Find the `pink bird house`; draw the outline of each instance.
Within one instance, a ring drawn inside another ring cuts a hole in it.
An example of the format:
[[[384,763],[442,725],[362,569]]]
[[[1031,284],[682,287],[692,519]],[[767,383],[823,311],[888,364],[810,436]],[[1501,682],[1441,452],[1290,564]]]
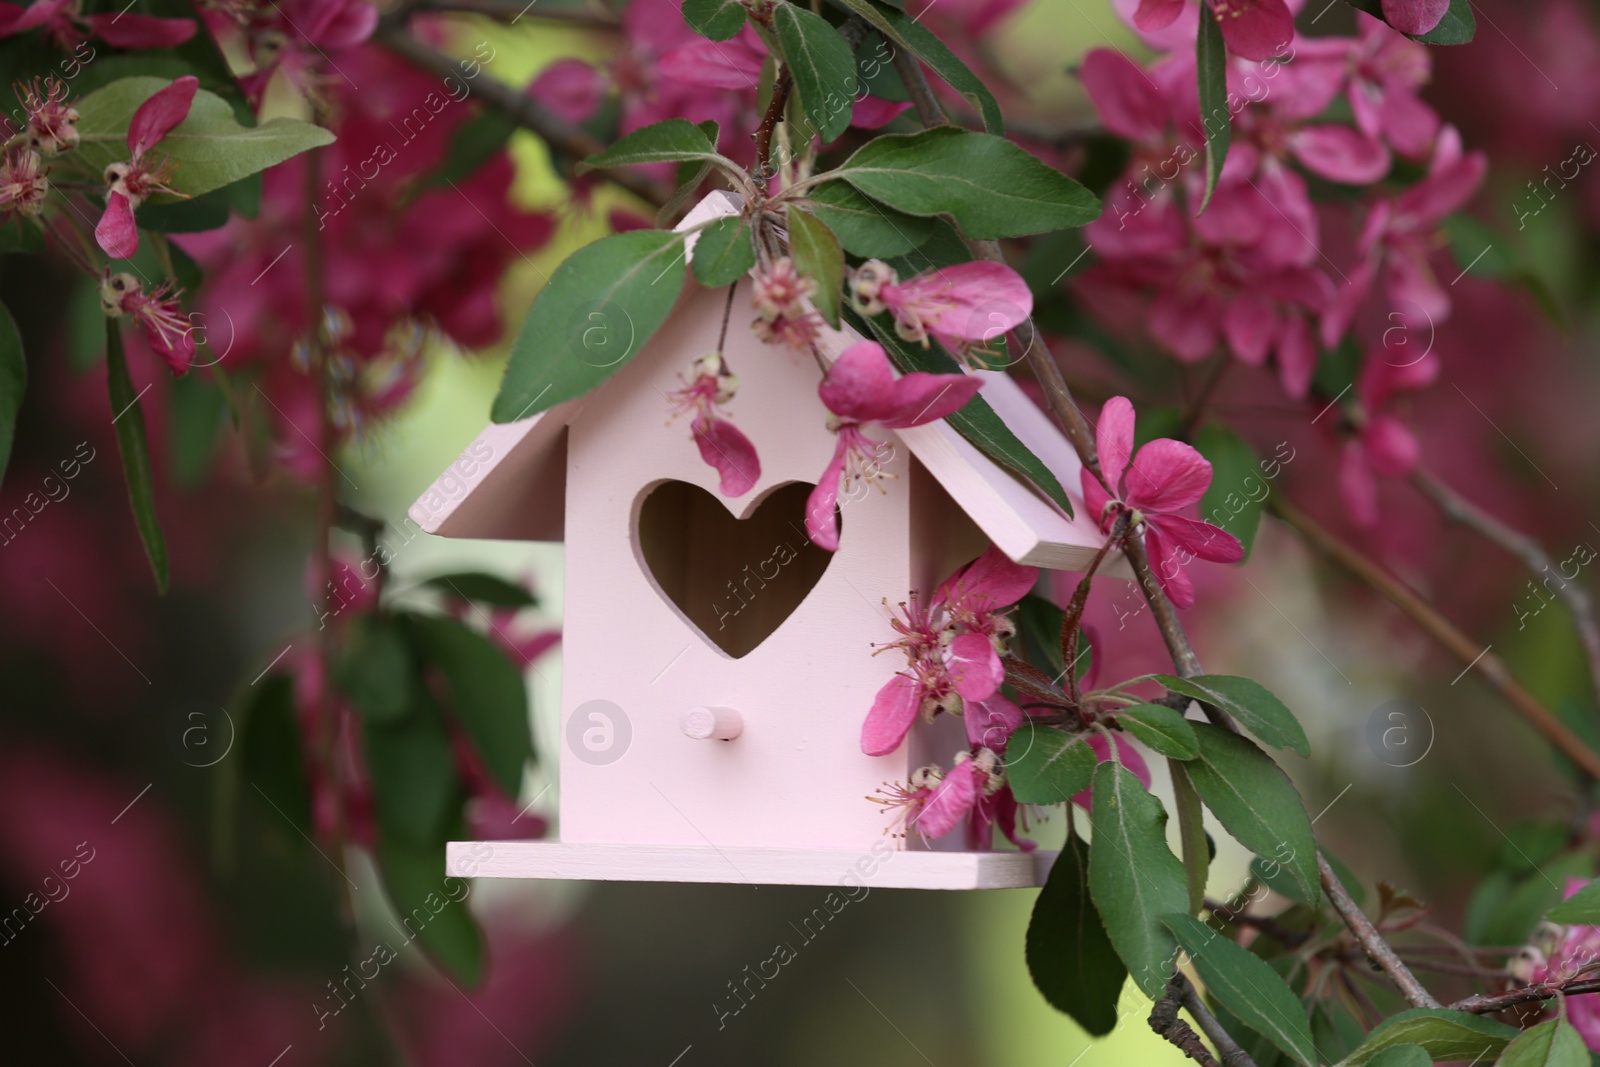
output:
[[[813,354],[769,344],[745,325],[756,279],[746,276],[733,294],[734,321],[718,349],[728,291],[699,288],[691,273],[670,315],[630,361],[589,394],[516,422],[489,425],[409,510],[422,529],[445,537],[565,542],[558,840],[451,843],[448,870],[462,876],[833,885],[853,879],[884,887],[962,889],[1042,885],[1049,858],[1009,848],[975,850],[961,833],[923,832],[893,806],[919,793],[917,769],[967,750],[973,715],[924,717],[926,697],[898,644],[952,594],[945,579],[974,560],[1010,575],[1009,605],[1031,585],[1030,567],[1083,568],[1105,540],[1077,494],[1080,461],[1044,413],[1001,371],[972,371],[955,407],[977,395],[1074,496],[1074,518],[1031,484],[989,459],[944,417],[918,418],[952,406],[925,389],[935,375],[897,376],[851,328],[819,330]],[[718,192],[697,205],[680,230],[738,211],[737,200]],[[722,413],[714,385],[728,367],[738,373],[737,399]]]

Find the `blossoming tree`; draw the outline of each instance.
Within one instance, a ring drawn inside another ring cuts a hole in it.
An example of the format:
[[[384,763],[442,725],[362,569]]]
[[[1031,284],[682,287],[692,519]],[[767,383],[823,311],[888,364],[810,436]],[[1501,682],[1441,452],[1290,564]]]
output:
[[[1313,754],[1299,716],[1258,680],[1203,668],[1189,624],[1255,544],[1264,512],[1390,603],[1497,692],[1592,792],[1600,747],[1403,579],[1380,536],[1399,485],[1517,559],[1569,609],[1590,673],[1575,701],[1592,703],[1600,678],[1600,628],[1586,587],[1536,540],[1443,480],[1407,417],[1408,399],[1435,386],[1452,358],[1431,332],[1453,316],[1461,278],[1539,289],[1493,227],[1466,211],[1487,178],[1489,158],[1422,97],[1437,45],[1478,46],[1468,0],[1350,0],[1337,19],[1287,0],[1115,0],[1114,8],[1147,47],[1136,56],[1104,46],[1070,59],[1097,116],[1092,130],[1008,126],[1006,112],[1023,98],[980,46],[1014,4],[861,0],[636,0],[619,11],[473,0],[152,2],[136,14],[88,0],[0,3],[0,59],[15,88],[0,164],[0,252],[69,263],[99,295],[109,406],[136,529],[160,589],[170,574],[136,354],[195,385],[259,459],[309,483],[316,630],[252,682],[243,742],[263,795],[342,868],[352,848],[375,855],[396,910],[430,909],[419,940],[452,977],[481,979],[483,939],[465,905],[432,903],[446,839],[539,833],[517,804],[532,746],[521,670],[555,641],[506,635],[531,592],[485,573],[442,574],[427,582],[432,608],[392,591],[382,523],[351,509],[337,458],[410,398],[428,350],[492,347],[505,331],[496,290],[509,264],[549,239],[559,220],[518,206],[508,142],[520,130],[544,142],[580,213],[608,203],[610,234],[576,249],[549,276],[515,335],[491,417],[514,422],[586,394],[622,368],[666,319],[688,277],[729,292],[720,331],[752,329],[770,358],[811,363],[836,447],[807,501],[805,532],[823,550],[839,549],[838,505],[863,484],[901,492],[881,471],[882,432],[945,419],[978,449],[1063,509],[1087,508],[1104,542],[1085,573],[1052,576],[986,551],[930,590],[909,590],[878,646],[905,665],[859,713],[864,754],[895,752],[918,720],[960,716],[966,744],[882,793],[886,832],[1027,850],[1047,814],[1066,830],[1019,959],[1046,1000],[1096,1036],[1112,1031],[1127,982],[1147,998],[1149,1026],[1200,1064],[1585,1063],[1600,1043],[1593,953],[1600,889],[1576,877],[1564,902],[1533,885],[1480,889],[1468,938],[1430,922],[1421,902],[1387,884],[1365,905],[1359,858],[1332,855],[1275,753]],[[741,425],[738,371],[720,350],[699,354],[662,406],[732,498],[756,484],[762,458]],[[614,43],[608,63],[560,58],[523,91],[497,73],[493,39],[466,37],[459,17],[577,21]],[[1054,419],[1082,462],[1082,484],[1065,488],[981,399],[979,371],[1015,373]],[[1158,670],[1121,671],[1137,635],[1100,626],[1118,560],[1132,570],[1137,604],[1168,658]],[[0,469],[39,362],[0,307]],[[1314,435],[1262,458],[1260,423],[1215,400],[1227,374],[1249,377],[1253,410],[1306,420]],[[671,228],[700,194],[733,191],[742,210],[689,231]],[[1245,886],[1217,886],[1214,830],[1256,857]],[[1300,450],[1321,453],[1328,479],[1270,487]],[[846,325],[864,337],[829,364],[816,340]],[[1464,976],[1489,986],[1449,1002],[1439,985]],[[1084,347],[1105,353],[1115,376],[1084,374]],[[1155,760],[1165,762],[1170,797],[1151,790]],[[622,355],[589,360],[597,332]],[[733,286],[750,276],[753,302],[741,308]],[[1340,512],[1348,536],[1312,516]]]

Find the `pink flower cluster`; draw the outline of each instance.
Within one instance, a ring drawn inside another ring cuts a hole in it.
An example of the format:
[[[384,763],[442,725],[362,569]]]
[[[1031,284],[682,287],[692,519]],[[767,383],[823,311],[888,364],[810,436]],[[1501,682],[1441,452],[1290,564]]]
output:
[[[1204,145],[1191,51],[1168,33],[1153,38],[1178,50],[1143,67],[1117,52],[1097,48],[1086,57],[1081,76],[1109,131],[1132,142],[1133,156],[1122,180],[1108,191],[1106,212],[1085,231],[1098,260],[1075,283],[1080,295],[1114,324],[1142,320],[1151,339],[1183,363],[1195,363],[1222,349],[1250,368],[1272,365],[1284,392],[1295,399],[1309,396],[1321,349],[1335,349],[1353,327],[1359,340],[1370,333],[1367,313],[1401,315],[1421,332],[1449,317],[1452,303],[1430,264],[1444,246],[1440,223],[1470,200],[1482,182],[1487,162],[1481,153],[1463,152],[1460,137],[1417,95],[1431,74],[1428,50],[1371,16],[1359,15],[1358,37],[1291,38],[1268,58],[1229,60],[1227,116],[1203,116],[1207,123],[1230,119],[1233,143],[1216,189],[1203,213]],[[1372,189],[1352,233],[1350,209],[1313,203],[1307,178]],[[1409,188],[1388,188],[1396,157],[1427,169]],[[1146,0],[1129,17],[1141,28],[1174,5]],[[1281,1],[1244,4],[1216,2],[1244,22]],[[1415,457],[1377,467],[1385,475],[1405,474]],[[1325,117],[1340,98],[1349,106],[1349,122]],[[1347,491],[1348,510],[1359,513],[1362,501]]]
[[[1580,925],[1565,926],[1545,922],[1535,933],[1532,943],[1520,950],[1507,964],[1507,970],[1515,979],[1528,984],[1559,983],[1600,974],[1600,927]],[[1600,1051],[1600,993],[1565,997],[1566,1017],[1591,1050]],[[1569,897],[1589,884],[1587,879],[1569,878],[1563,896]]]
[[[323,462],[309,442],[316,439],[317,400],[309,377],[281,357],[302,346],[314,324],[337,352],[341,438],[382,416],[409,396],[422,362],[416,356],[420,330],[429,328],[469,350],[497,342],[505,329],[496,294],[508,264],[547,241],[554,227],[550,215],[512,206],[513,165],[503,151],[455,185],[427,180],[472,112],[430,76],[370,44],[341,52],[337,63],[361,90],[341,80],[326,86],[337,143],[317,151],[323,177],[316,201],[307,203],[307,157],[299,156],[266,172],[261,210],[257,219],[236,218],[219,230],[176,238],[207,272],[196,298],[209,345],[229,365],[267,363],[262,386],[272,401],[281,451],[293,469],[309,472]],[[304,232],[309,222],[319,232],[329,325],[311,323],[307,313]]]

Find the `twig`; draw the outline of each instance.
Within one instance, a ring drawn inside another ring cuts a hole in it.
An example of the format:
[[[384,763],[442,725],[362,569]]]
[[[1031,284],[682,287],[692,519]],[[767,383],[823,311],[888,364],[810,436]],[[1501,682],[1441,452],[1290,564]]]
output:
[[[787,65],[779,67],[768,106],[755,136],[758,174],[763,181],[772,175],[771,154],[771,143],[777,124],[781,119],[793,86],[793,77]]]
[[[1593,599],[1586,588],[1574,579],[1566,579],[1538,541],[1514,529],[1469,500],[1428,471],[1418,467],[1411,475],[1412,484],[1435,504],[1448,519],[1467,527],[1516,557],[1535,577],[1555,571],[1561,585],[1552,591],[1566,603],[1584,648],[1595,693],[1600,696],[1600,628],[1595,617]]]
[[[1600,992],[1600,976],[1563,981],[1549,982],[1521,987],[1496,994],[1476,994],[1450,1004],[1448,1009],[1476,1014],[1490,1014],[1523,1004],[1550,999],[1558,995],[1570,996]]]
[[[948,123],[942,108],[920,67],[917,58],[907,50],[896,48],[893,53],[893,62],[896,70],[911,97],[920,122],[926,128],[944,125]]]
[[[1318,861],[1321,883],[1335,909],[1358,941],[1369,959],[1389,976],[1406,1000],[1414,1007],[1438,1008],[1440,1004],[1416,978],[1352,899],[1325,858],[1319,852]]]
[[[586,9],[565,8],[527,3],[523,0],[408,0],[397,8],[396,14],[409,14],[419,12],[431,12],[445,14],[472,14],[513,22],[526,18],[560,22],[602,29],[615,29],[621,25],[620,15],[593,3]]]
[[[601,152],[606,146],[585,132],[546,112],[527,94],[481,72],[472,83],[474,93],[484,104],[505,115],[546,141],[551,147],[572,158],[579,159]],[[385,19],[374,33],[374,38],[397,55],[416,66],[442,77],[460,77],[460,68],[457,60],[416,39],[400,24]],[[620,169],[605,173],[609,180],[656,206],[665,205],[671,193],[638,173]]]
[[[1178,1015],[1180,1005],[1174,990],[1169,986],[1167,994],[1155,1002],[1148,1018],[1148,1024],[1154,1032],[1174,1045],[1189,1058],[1204,1067],[1219,1067],[1218,1063],[1194,1029]]]
[[[1253,1060],[1221,1025],[1205,1004],[1185,974],[1179,972],[1169,981],[1167,995],[1174,998],[1190,1015],[1212,1043],[1220,1056],[1223,1067],[1257,1067]]]
[[[1203,907],[1225,923],[1237,923],[1257,930],[1262,934],[1271,937],[1292,948],[1297,947],[1310,939],[1313,932],[1293,929],[1279,922],[1277,917],[1254,915],[1241,910],[1236,910],[1225,902],[1206,899]]]
[[[1269,499],[1268,507],[1296,531],[1313,547],[1385,597],[1470,669],[1482,676],[1534,727],[1591,777],[1600,778],[1600,755],[1593,751],[1530,692],[1519,684],[1499,658],[1484,650],[1408,587],[1381,569],[1377,564],[1338,539],[1275,492]]]

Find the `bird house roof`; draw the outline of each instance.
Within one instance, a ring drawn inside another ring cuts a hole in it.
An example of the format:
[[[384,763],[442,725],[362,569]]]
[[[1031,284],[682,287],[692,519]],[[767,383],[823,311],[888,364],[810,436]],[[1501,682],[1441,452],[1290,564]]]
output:
[[[944,420],[891,431],[994,544],[1019,564],[1074,570],[1085,565],[1105,541],[1078,495],[1080,462],[1071,445],[1013,379],[1002,372],[978,372],[985,381],[979,393],[1016,436],[1053,472],[1074,500],[1076,516],[1071,518],[1041,493],[989,459]],[[552,541],[564,540],[567,463],[567,426],[593,397],[606,389],[627,388],[627,374],[617,375],[589,394],[516,422],[489,425],[411,508],[408,514],[425,531],[447,537]],[[680,224],[680,230],[740,211],[738,201],[727,193],[710,193]],[[840,331],[824,328],[818,345],[823,360],[829,364],[861,337],[848,327]],[[697,285],[691,271],[674,314],[680,314]],[[696,236],[690,236],[686,250],[691,259]]]

